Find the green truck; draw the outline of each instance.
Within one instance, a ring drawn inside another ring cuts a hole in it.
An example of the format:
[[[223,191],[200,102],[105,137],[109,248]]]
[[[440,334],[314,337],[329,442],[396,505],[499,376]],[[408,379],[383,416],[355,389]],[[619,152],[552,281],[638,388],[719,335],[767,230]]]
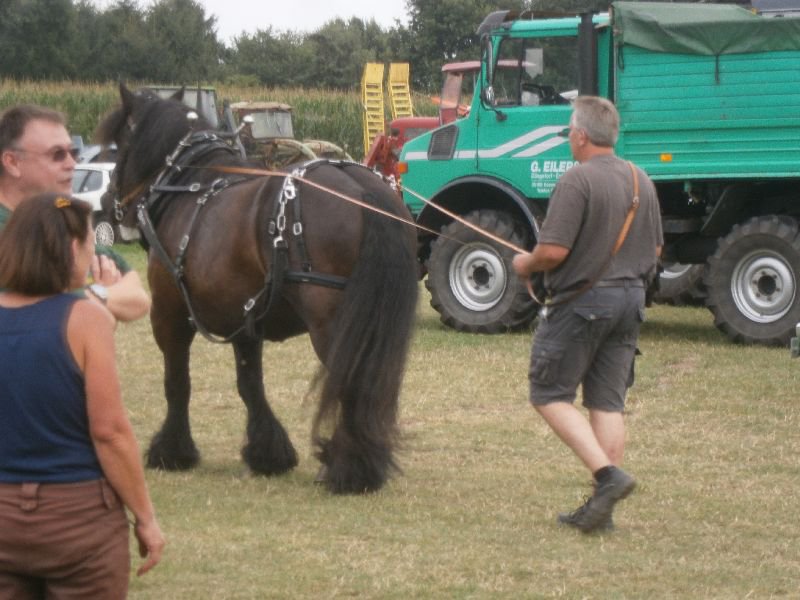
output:
[[[464,331],[495,333],[523,328],[532,321],[538,308],[509,266],[514,252],[423,201],[427,200],[518,247],[532,248],[547,207],[547,199],[559,177],[574,164],[563,129],[568,125],[572,99],[579,93],[611,98],[620,112],[622,124],[616,152],[645,169],[657,185],[665,235],[664,262],[702,266],[707,307],[714,313],[715,324],[735,342],[787,345],[800,318],[800,18],[769,18],[733,5],[638,2],[615,2],[608,13],[543,19],[527,11],[522,19],[507,10],[491,13],[480,27],[482,67],[469,115],[406,143],[401,154],[403,196],[421,226],[419,257],[426,269],[431,302],[445,324]],[[516,60],[517,70],[495,67]]]

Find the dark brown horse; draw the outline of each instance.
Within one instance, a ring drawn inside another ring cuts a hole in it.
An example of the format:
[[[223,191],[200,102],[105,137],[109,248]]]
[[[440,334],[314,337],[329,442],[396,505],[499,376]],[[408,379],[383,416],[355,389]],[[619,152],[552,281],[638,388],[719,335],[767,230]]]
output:
[[[232,342],[236,362],[238,391],[247,408],[247,440],[241,455],[254,472],[271,476],[294,468],[299,460],[287,433],[266,402],[262,375],[263,340],[278,341],[307,332],[322,366],[316,382],[321,398],[311,431],[326,484],[333,493],[357,493],[380,489],[395,466],[393,453],[397,432],[398,399],[413,322],[418,288],[413,227],[345,200],[313,186],[312,182],[407,220],[410,216],[397,195],[382,180],[360,165],[325,160],[308,164],[294,178],[234,173],[247,165],[218,132],[210,132],[206,122],[187,119],[188,108],[175,98],[164,101],[148,90],[131,91],[121,84],[121,106],[103,120],[96,135],[102,143],[117,143],[119,156],[114,177],[118,193],[117,214],[128,225],[137,220],[148,252],[148,278],[152,295],[151,328],[164,357],[167,416],[160,431],[152,439],[146,459],[150,468],[191,469],[200,457],[190,434],[189,409],[190,391],[189,352],[195,333]]]

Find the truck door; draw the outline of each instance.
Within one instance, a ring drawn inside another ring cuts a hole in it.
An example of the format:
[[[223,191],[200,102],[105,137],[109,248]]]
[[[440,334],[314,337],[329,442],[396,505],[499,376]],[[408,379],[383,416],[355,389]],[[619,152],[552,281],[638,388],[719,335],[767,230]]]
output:
[[[547,198],[559,177],[574,164],[564,131],[568,124],[571,111],[571,101],[577,95],[578,81],[577,48],[577,30],[568,35],[554,35],[530,37],[502,37],[497,45],[493,65],[487,74],[490,90],[481,104],[482,113],[477,131],[477,170],[483,174],[495,177],[509,182],[530,198]]]

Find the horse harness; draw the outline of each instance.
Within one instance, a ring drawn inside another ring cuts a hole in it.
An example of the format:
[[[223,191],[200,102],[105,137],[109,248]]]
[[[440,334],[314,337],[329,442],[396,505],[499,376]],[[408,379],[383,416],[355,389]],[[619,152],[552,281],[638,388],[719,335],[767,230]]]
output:
[[[228,336],[222,337],[212,333],[197,319],[185,280],[184,261],[196,220],[204,206],[223,190],[250,180],[252,176],[230,176],[217,178],[209,184],[194,182],[181,185],[180,180],[193,163],[215,151],[221,150],[236,155],[240,155],[219,134],[207,131],[190,131],[165,160],[165,164],[146,194],[136,204],[137,223],[146,241],[167,269],[180,291],[188,310],[190,321],[195,330],[213,343],[227,343],[243,332],[252,337],[258,337],[256,323],[268,313],[279,296],[284,282],[313,284],[338,289],[345,288],[347,278],[329,274],[314,272],[307,253],[304,237],[299,193],[293,177],[302,177],[309,171],[323,164],[342,165],[343,161],[320,159],[310,161],[286,175],[267,227],[267,233],[271,240],[272,258],[263,287],[243,304],[243,324]],[[179,244],[178,251],[174,261],[170,258],[157,236],[155,228],[166,208],[166,197],[178,193],[198,193],[194,209]],[[290,270],[288,257],[290,233],[295,242],[295,247],[300,259],[301,271]],[[291,203],[292,227],[287,229],[287,208]],[[255,196],[260,197],[269,180],[265,179]]]

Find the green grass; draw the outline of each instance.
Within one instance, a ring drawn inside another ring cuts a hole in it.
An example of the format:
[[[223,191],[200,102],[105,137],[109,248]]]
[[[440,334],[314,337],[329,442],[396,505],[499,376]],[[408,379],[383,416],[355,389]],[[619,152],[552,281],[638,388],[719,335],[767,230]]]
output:
[[[193,349],[192,427],[204,460],[195,471],[177,474],[147,471],[151,492],[169,542],[162,564],[146,576],[132,581],[130,598],[459,598],[800,598],[800,526],[795,518],[800,444],[797,392],[800,364],[791,360],[787,349],[734,346],[714,329],[709,312],[698,308],[653,307],[643,328],[636,384],[629,396],[627,467],[639,480],[637,491],[617,508],[615,533],[588,536],[556,526],[556,513],[576,507],[589,491],[589,476],[526,402],[530,334],[474,337],[443,328],[423,291],[402,397],[403,449],[399,456],[404,472],[378,493],[365,497],[333,497],[312,483],[318,465],[311,455],[309,436],[313,402],[304,397],[318,363],[305,336],[266,347],[264,361],[267,396],[299,449],[300,466],[289,475],[275,478],[251,477],[239,457],[246,412],[235,391],[231,348],[197,340]],[[146,321],[118,327],[117,341],[124,396],[143,448],[164,416],[161,360]],[[122,247],[127,258],[142,269],[142,253],[133,247]]]

